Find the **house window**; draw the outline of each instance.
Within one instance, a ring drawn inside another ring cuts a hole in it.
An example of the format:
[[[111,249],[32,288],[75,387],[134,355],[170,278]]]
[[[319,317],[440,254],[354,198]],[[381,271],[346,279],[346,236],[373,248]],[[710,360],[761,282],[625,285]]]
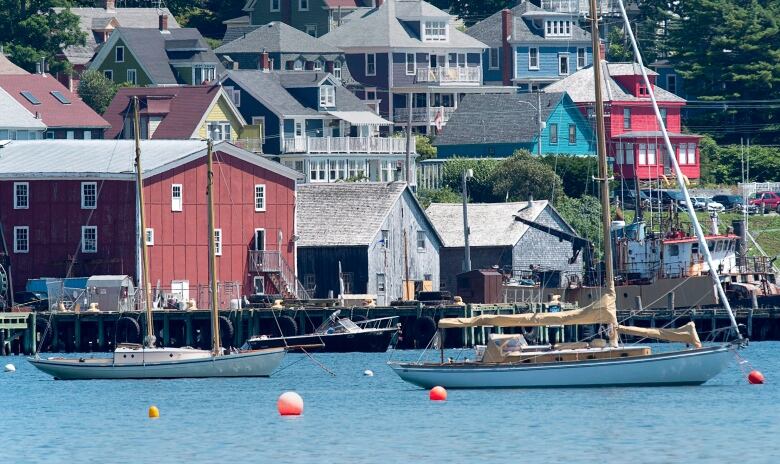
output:
[[[171,211],[182,211],[183,207],[182,190],[182,184],[172,184],[171,189]]]
[[[385,248],[389,248],[390,246],[390,235],[389,230],[381,230],[381,237],[380,241],[381,245]]]
[[[71,130],[67,130],[69,131],[66,131],[66,139],[73,140],[71,139],[75,139],[75,131]]]
[[[214,229],[214,243],[215,255],[220,256],[222,255],[222,230],[220,229]]]
[[[545,36],[571,36],[571,21],[547,20],[545,26]]]
[[[425,251],[426,247],[426,235],[425,231],[417,231],[417,247],[418,251]]]
[[[576,133],[576,125],[574,124],[569,124],[568,127],[568,134],[569,144],[576,144],[577,140],[575,139],[577,138]]]
[[[643,97],[649,96],[648,86],[647,88],[647,86],[643,84],[639,84],[638,89],[638,96]]]
[[[616,164],[621,165],[625,164],[624,163],[624,145],[621,143],[617,143],[616,148]]]
[[[82,247],[82,253],[97,253],[97,245],[98,235],[97,226],[82,226],[82,235],[81,239]]]
[[[569,58],[568,54],[559,54],[559,74],[562,75],[567,75],[569,72]]]
[[[280,10],[280,0],[270,0],[270,11],[273,12],[279,12]]]
[[[556,123],[551,123],[549,126],[549,143],[552,145],[556,145],[558,142],[558,124]]]
[[[126,82],[127,82],[133,85],[137,84],[137,76],[136,69],[128,69],[127,71],[127,75]]]
[[[376,75],[376,54],[370,53],[365,55],[365,76],[372,76]]]
[[[97,205],[97,182],[81,182],[81,209],[96,209]]]
[[[528,57],[528,66],[529,70],[539,70],[539,50],[536,46],[531,48],[529,48]]]
[[[634,144],[630,143],[629,143],[625,145],[625,160],[627,165],[633,165],[634,163],[634,156],[635,158],[634,149]]]
[[[631,127],[631,109],[629,108],[624,108],[623,111],[623,128],[626,129],[630,129]]]
[[[667,109],[665,108],[660,108],[659,110],[663,123],[664,127],[668,127],[667,116]]]
[[[320,107],[335,107],[335,87],[328,85],[320,86]]]
[[[313,64],[313,70],[316,71],[322,71],[323,67],[323,65],[322,61],[318,59],[319,60],[315,60]]]
[[[29,182],[16,182],[13,184],[14,188],[14,209],[29,209]]]
[[[489,53],[489,64],[488,62],[489,69],[498,69],[499,67],[499,54],[500,49],[498,48],[490,48]]]
[[[696,144],[694,143],[689,143],[687,144],[688,150],[687,149],[688,158],[687,160],[689,165],[694,165],[696,164]]]
[[[294,132],[296,137],[302,137],[303,135],[303,123],[300,121],[295,121]]]
[[[255,211],[257,212],[266,210],[266,188],[264,184],[256,184],[254,187],[254,195]]]
[[[447,41],[447,21],[426,21],[424,24],[424,28],[423,41]]]
[[[578,48],[577,51],[577,69],[580,69],[586,66],[586,49],[584,48]]]
[[[309,35],[313,37],[317,37],[318,32],[317,31],[317,25],[315,24],[307,24],[305,27],[305,32]]]
[[[152,228],[146,228],[145,231],[145,239],[146,245],[151,246],[155,245],[154,244],[154,229]]]
[[[123,46],[117,46],[115,49],[115,62],[118,63],[123,63],[124,61],[124,55],[125,50]]]
[[[666,78],[667,90],[672,93],[676,95],[676,90],[677,78],[676,74],[670,74],[666,76]]]
[[[209,137],[214,141],[231,141],[231,127],[229,121],[215,121],[208,123],[207,128]]]
[[[406,75],[412,75],[416,74],[416,58],[414,53],[408,53],[404,56],[406,56]]]
[[[103,71],[103,73],[106,78],[107,79],[113,81],[113,70],[109,69],[107,69]]]
[[[216,76],[216,65],[202,64],[204,65],[195,65],[193,68],[193,84],[198,85],[204,82],[211,81],[215,80]]]
[[[13,228],[14,239],[13,244],[13,249],[14,253],[29,253],[29,226],[17,226]]]
[[[253,245],[255,251],[262,251],[266,249],[266,233],[265,229],[259,228],[254,230],[254,236]]]
[[[335,78],[340,79],[342,78],[342,65],[341,61],[337,60],[333,62],[333,74]]]
[[[656,165],[657,163],[656,152],[657,154],[656,148],[656,144],[652,143],[654,144],[648,144],[647,157],[647,161],[649,165]]]
[[[83,139],[86,140],[91,140],[92,138],[92,132],[89,130],[84,130],[83,133]]]
[[[293,66],[293,70],[298,71],[299,71],[303,70],[304,64],[303,60],[302,59],[298,59],[294,61]]]
[[[385,274],[381,273],[377,273],[376,278],[376,287],[377,293],[384,292],[386,291],[386,287]]]
[[[308,11],[309,9],[309,0],[299,0],[298,4],[299,10],[300,11]]]
[[[640,165],[646,165],[647,163],[647,144],[641,143],[639,144],[638,163]]]

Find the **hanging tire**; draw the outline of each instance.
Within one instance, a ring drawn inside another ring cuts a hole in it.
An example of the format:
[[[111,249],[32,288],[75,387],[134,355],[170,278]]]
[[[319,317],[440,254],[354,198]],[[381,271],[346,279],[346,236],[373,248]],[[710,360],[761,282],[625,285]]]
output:
[[[288,337],[296,335],[298,332],[298,327],[296,321],[290,316],[283,315],[276,317],[276,321],[273,328],[273,335],[276,337]]]
[[[423,316],[416,319],[414,323],[414,339],[418,349],[426,347],[433,337],[437,329],[437,325],[433,318],[427,316]]]
[[[137,320],[130,317],[121,317],[117,320],[115,334],[117,343],[139,343],[141,340],[141,329]]]

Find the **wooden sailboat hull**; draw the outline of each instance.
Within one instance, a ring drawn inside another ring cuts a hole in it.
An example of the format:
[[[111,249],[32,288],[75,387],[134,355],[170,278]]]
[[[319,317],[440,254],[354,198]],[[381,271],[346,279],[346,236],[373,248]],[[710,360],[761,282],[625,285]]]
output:
[[[215,357],[211,356],[202,358],[132,364],[128,363],[124,364],[117,363],[111,358],[103,358],[83,359],[73,358],[27,359],[33,366],[57,379],[66,380],[109,379],[158,379],[181,378],[242,377],[267,377],[279,367],[286,353],[282,347],[264,350],[252,351]]]
[[[557,362],[533,364],[484,364],[480,363],[442,364],[389,363],[390,367],[404,380],[420,387],[429,388],[439,385],[448,388],[474,389],[481,388],[558,388],[581,387],[648,386],[697,385],[707,382],[726,368],[732,359],[731,345],[720,345],[705,348],[625,358],[603,359],[568,362]]]

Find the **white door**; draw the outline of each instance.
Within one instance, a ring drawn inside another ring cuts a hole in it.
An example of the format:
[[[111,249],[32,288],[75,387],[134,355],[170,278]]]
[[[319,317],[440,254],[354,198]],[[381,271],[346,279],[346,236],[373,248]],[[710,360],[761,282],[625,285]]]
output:
[[[189,301],[189,280],[172,280],[171,283],[171,293],[177,297],[179,301]]]
[[[264,277],[262,276],[254,276],[253,279],[253,286],[254,294],[265,294],[264,285]]]

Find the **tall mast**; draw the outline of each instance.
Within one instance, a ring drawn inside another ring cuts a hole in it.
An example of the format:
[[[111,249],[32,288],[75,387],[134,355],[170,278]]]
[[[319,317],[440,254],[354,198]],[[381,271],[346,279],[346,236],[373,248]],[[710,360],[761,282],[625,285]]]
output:
[[[214,206],[213,193],[213,143],[210,137],[207,141],[207,189],[208,211],[209,247],[210,288],[211,292],[212,346],[214,355],[217,356],[221,354],[220,346],[219,323],[219,313],[218,304],[216,254]]]
[[[597,0],[590,0],[590,16],[592,40],[595,101],[598,163],[601,200],[605,271],[604,279],[608,293],[614,294],[614,273],[613,268],[611,236],[610,232],[611,218],[609,198],[609,184],[606,151],[605,130],[603,100],[601,85],[602,78],[601,73],[601,58],[598,18]]]
[[[150,348],[154,347],[156,339],[154,332],[151,295],[151,285],[149,277],[148,252],[146,237],[145,206],[142,175],[140,137],[139,108],[139,100],[136,95],[133,99],[133,121],[135,145],[135,159],[138,190],[138,199],[139,221],[140,234],[142,271],[139,280],[144,292],[144,300],[146,312],[146,336],[144,340],[145,346]]]

